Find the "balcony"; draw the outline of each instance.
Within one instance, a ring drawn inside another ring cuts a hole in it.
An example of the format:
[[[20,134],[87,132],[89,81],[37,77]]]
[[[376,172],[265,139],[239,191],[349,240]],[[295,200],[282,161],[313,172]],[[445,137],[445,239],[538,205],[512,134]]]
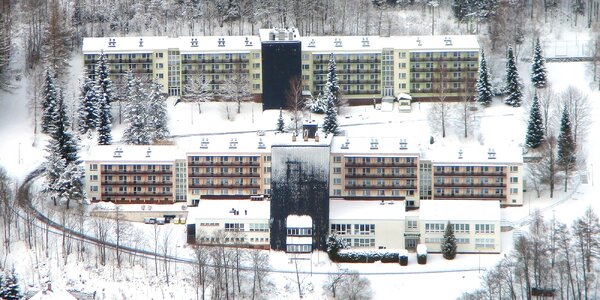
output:
[[[101,171],[101,174],[169,174],[169,175],[173,173],[173,171],[171,170],[164,170],[160,169],[150,170],[143,170],[145,169],[139,170],[128,169],[126,170],[113,169],[111,170],[105,169]]]
[[[236,64],[243,63],[249,63],[250,60],[248,58],[244,59],[238,59],[240,58],[234,59],[188,59],[184,58],[183,60],[182,58],[182,64],[195,64],[216,63],[238,63]]]
[[[507,184],[503,183],[497,183],[493,182],[487,183],[455,183],[449,182],[447,183],[433,183],[434,187],[498,187],[505,188]]]
[[[196,161],[188,160],[188,165],[191,166],[258,166],[260,165],[259,161]]]
[[[415,185],[393,185],[389,184],[385,185],[369,184],[371,185],[355,184],[346,184],[345,187],[347,189],[415,189],[418,187]]]
[[[384,173],[382,174],[372,173],[374,174],[368,173],[347,173],[346,172],[345,177],[350,178],[417,178],[417,175],[413,173],[405,174],[388,173],[388,174]]]
[[[507,195],[490,195],[492,194],[484,195],[476,194],[470,195],[461,194],[457,195],[449,195],[435,194],[433,199],[440,200],[462,199],[469,199],[488,200],[493,200],[506,199]]]
[[[102,181],[102,185],[173,185],[173,181],[167,181],[157,180],[153,181],[143,180],[113,180],[111,181]]]
[[[355,162],[346,161],[344,165],[346,166],[344,167],[383,167],[387,168],[398,167],[417,167],[417,163],[412,163],[408,162],[404,163],[396,162],[363,162],[353,161]]]
[[[192,183],[188,184],[189,189],[190,188],[226,188],[230,189],[247,188],[259,188],[260,186],[258,183],[254,184],[223,184],[217,183],[211,184],[203,183],[197,184]]]
[[[146,191],[142,192],[124,191],[126,192],[116,191],[103,191],[101,194],[102,199],[106,196],[167,196],[172,197],[174,194],[174,192],[148,192]]]
[[[476,171],[478,172],[472,171],[434,171],[434,175],[437,176],[500,176],[504,177],[506,176],[506,172],[484,171]]]
[[[188,172],[188,176],[191,177],[224,177],[228,178],[237,177],[258,177],[261,175],[260,174],[256,172],[248,173],[224,173],[216,172],[212,173],[204,172]]]

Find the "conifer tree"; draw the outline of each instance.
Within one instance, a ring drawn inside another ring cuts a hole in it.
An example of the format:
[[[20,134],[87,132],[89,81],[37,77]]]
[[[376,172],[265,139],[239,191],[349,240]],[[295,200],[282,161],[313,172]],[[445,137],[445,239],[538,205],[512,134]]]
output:
[[[57,94],[57,89],[55,85],[55,81],[54,74],[49,70],[45,70],[45,78],[43,88],[42,112],[41,129],[43,133],[50,133],[50,129],[52,122],[52,117],[56,108]]]
[[[545,132],[537,94],[535,94],[530,112],[528,127],[526,137],[526,144],[528,148],[534,149],[538,148],[542,144],[544,140],[544,132]]]
[[[277,132],[278,132],[282,133],[284,130],[284,121],[282,113],[282,109],[280,107],[279,118],[278,116],[277,127]]]
[[[7,300],[16,300],[24,298],[21,293],[19,284],[14,269],[13,269],[10,274],[6,275],[4,279],[0,277],[1,284],[0,285],[0,299]]]
[[[328,68],[328,70],[326,86],[327,91],[334,97],[334,105],[337,107],[341,106],[340,105],[339,97],[340,95],[338,82],[337,75],[335,58],[333,54],[334,53],[330,54],[330,58]]]
[[[443,255],[444,258],[450,260],[454,259],[456,256],[457,245],[456,240],[454,233],[453,226],[449,221],[446,226],[443,238],[443,241],[441,245],[441,251]]]
[[[151,141],[159,141],[164,140],[169,136],[168,121],[168,115],[166,105],[166,100],[161,91],[162,87],[159,83],[153,82],[150,88],[148,98],[147,117],[148,115],[147,123],[147,127],[151,134]]]
[[[534,54],[532,61],[532,82],[535,87],[539,89],[546,87],[547,81],[547,71],[545,65],[545,59],[543,55],[540,43],[538,38],[535,43]]]
[[[127,80],[126,99],[125,118],[128,124],[128,125],[124,132],[123,138],[123,142],[130,144],[145,145],[150,144],[151,137],[150,132],[147,128],[147,112],[145,100],[146,100],[146,96],[139,81],[133,77],[131,70],[126,74]]]
[[[506,85],[505,89],[507,96],[505,99],[505,103],[514,107],[520,107],[521,105],[522,99],[521,82],[519,77],[513,50],[510,45],[508,49],[507,60]]]
[[[109,77],[109,68],[106,55],[102,51],[97,63],[95,72],[97,83],[99,87],[98,94],[106,98],[106,102],[110,105],[113,100],[112,83]]]
[[[98,122],[98,104],[97,97],[98,99],[97,91],[95,87],[94,82],[88,77],[86,75],[80,89],[80,104],[78,112],[78,127],[79,133],[83,135],[91,131],[96,129]]]
[[[50,135],[57,143],[59,154],[61,158],[65,160],[65,164],[72,164],[70,163],[78,164],[80,163],[78,153],[79,148],[77,139],[70,130],[70,121],[68,118],[66,111],[66,105],[64,102],[62,93],[59,92],[57,99],[57,106],[53,114],[52,119],[53,122],[50,127]]]
[[[325,96],[327,100],[327,107],[326,114],[324,119],[323,130],[326,134],[337,134],[338,130],[337,109],[335,105],[335,96],[327,89]]]
[[[112,121],[111,106],[106,95],[107,94],[102,94],[99,99],[99,113],[98,136],[98,145],[108,145],[112,144],[112,138],[111,134],[112,128]]]
[[[573,139],[572,130],[569,113],[566,106],[564,107],[561,119],[560,131],[557,142],[558,154],[557,152],[558,161],[561,165],[565,166],[573,163],[575,159],[576,146]]]
[[[60,181],[61,177],[65,170],[66,165],[65,161],[60,154],[60,149],[58,141],[51,139],[48,144],[46,148],[47,153],[46,157],[45,168],[45,177],[46,181],[44,187],[44,191],[52,200],[55,206],[58,205],[58,200],[60,197],[61,192],[60,189]]]
[[[487,66],[487,62],[483,50],[481,52],[481,57],[479,71],[479,76],[476,85],[477,94],[476,97],[476,101],[482,105],[487,106],[491,105],[493,95],[492,92],[492,87],[490,81],[490,74]]]

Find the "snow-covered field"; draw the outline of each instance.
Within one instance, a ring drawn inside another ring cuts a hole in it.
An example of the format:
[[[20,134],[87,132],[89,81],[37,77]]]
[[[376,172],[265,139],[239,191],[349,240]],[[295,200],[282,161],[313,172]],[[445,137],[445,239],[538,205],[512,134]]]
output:
[[[96,294],[99,299],[195,299],[194,291],[183,266],[178,266],[180,271],[168,287],[162,277],[154,276],[153,261],[117,272],[111,267],[96,267],[93,261],[76,263],[73,259],[65,266],[59,257],[43,258],[26,247],[23,241],[14,244],[4,266],[15,268],[27,289],[39,288],[42,281],[37,276],[41,273],[52,279],[55,287],[74,289]],[[428,147],[443,147],[470,144],[482,144],[497,148],[520,145],[524,139],[527,108],[514,108],[506,106],[497,99],[491,107],[477,110],[475,117],[479,124],[471,138],[463,139],[458,126],[451,126],[447,137],[442,139],[440,135],[430,131],[427,116],[431,104],[413,104],[412,113],[383,112],[368,106],[343,108],[339,120],[348,136],[374,137],[381,136],[408,137]],[[480,269],[492,266],[512,248],[512,232],[502,233],[503,253],[496,255],[461,254],[453,261],[446,261],[438,254],[431,255],[427,265],[417,265],[413,255],[407,267],[391,264],[342,265],[343,268],[355,269],[370,278],[374,299],[398,298],[398,295],[413,296],[423,299],[452,299],[480,286]],[[169,99],[170,129],[174,137],[174,142],[181,145],[198,142],[202,134],[234,132],[255,135],[257,130],[274,130],[279,111],[262,111],[260,105],[247,103],[243,105],[241,114],[234,114],[234,120],[226,121],[222,103],[202,103],[202,114],[198,113],[196,105],[181,103],[176,106]],[[45,139],[42,135],[33,135],[32,117],[27,108],[24,78],[11,94],[1,93],[0,102],[0,163],[18,182],[30,171],[43,162]],[[545,191],[539,199],[532,190],[526,192],[523,207],[502,209],[502,219],[518,227],[534,209],[541,209],[546,218],[554,217],[567,223],[580,215],[586,207],[591,206],[600,213],[600,204],[595,199],[599,194],[600,182],[594,183],[594,172],[600,164],[600,157],[591,151],[600,147],[600,124],[593,122],[582,151],[589,153],[583,175],[587,176],[588,182],[563,193],[560,185],[552,200]],[[551,84],[557,93],[572,84],[587,93],[594,107],[593,116],[600,116],[600,93],[589,89],[585,63],[553,63],[547,65]],[[322,285],[327,276],[318,273],[336,271],[336,266],[331,264],[324,253],[313,253],[311,260],[300,261],[300,270],[314,273],[305,276],[307,299],[325,299]],[[298,298],[295,274],[272,273],[271,278],[276,287],[268,297],[276,299]],[[271,267],[275,270],[294,270],[295,266],[284,253],[271,252]],[[190,250],[185,247],[183,226],[167,225],[174,228],[180,257]],[[136,228],[148,238],[152,237],[152,227],[137,223]],[[120,137],[123,126],[117,124],[114,129],[115,140]],[[83,140],[83,152],[96,141]],[[429,146],[430,135],[435,136],[436,144]],[[306,116],[319,121],[322,115]]]

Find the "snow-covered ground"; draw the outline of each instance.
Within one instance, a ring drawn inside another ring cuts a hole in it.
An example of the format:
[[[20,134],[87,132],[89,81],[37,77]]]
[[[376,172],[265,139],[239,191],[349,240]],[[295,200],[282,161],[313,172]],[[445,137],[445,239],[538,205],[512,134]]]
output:
[[[495,147],[518,146],[524,141],[527,109],[507,107],[498,98],[491,108],[477,110],[475,117],[479,124],[471,138],[463,139],[458,125],[451,125],[448,136],[443,139],[435,132],[431,132],[427,117],[431,104],[413,104],[412,113],[383,112],[368,106],[344,108],[340,115],[340,122],[348,136],[363,137],[389,136],[410,138],[427,147],[443,147],[470,144],[482,144]],[[22,241],[14,244],[5,266],[14,266],[25,284],[40,288],[39,267],[53,280],[55,286],[94,293],[101,299],[196,299],[187,274],[177,273],[168,287],[162,278],[154,276],[153,261],[117,272],[108,267],[95,267],[94,262],[78,263],[72,258],[67,265],[62,265],[60,257],[45,259],[28,249]],[[497,255],[464,254],[451,261],[444,260],[439,254],[431,254],[427,265],[417,265],[415,256],[411,256],[408,266],[404,267],[394,264],[342,264],[343,268],[355,269],[370,278],[374,299],[387,299],[395,295],[416,296],[422,299],[449,299],[458,297],[464,292],[480,287],[480,269],[492,266],[512,248],[512,232],[502,233],[503,251]],[[279,110],[262,111],[259,104],[244,103],[240,114],[233,113],[234,120],[226,121],[222,103],[204,103],[200,114],[195,104],[181,103],[175,106],[169,99],[170,129],[176,144],[198,143],[201,135],[230,132],[255,135],[257,130],[274,130]],[[41,135],[34,135],[30,113],[25,102],[27,97],[24,78],[12,93],[0,93],[0,104],[0,164],[18,181],[43,161],[45,138]],[[550,199],[545,191],[539,199],[531,189],[525,194],[523,207],[502,209],[502,219],[519,227],[534,209],[541,209],[547,219],[553,216],[567,224],[581,214],[586,207],[591,206],[600,213],[600,204],[594,200],[599,194],[600,182],[594,183],[594,172],[600,164],[600,156],[594,154],[590,149],[600,149],[600,124],[593,122],[583,149],[588,152],[586,170],[581,171],[589,180],[563,193],[561,186],[557,188],[554,198]],[[593,116],[600,115],[599,91],[590,91],[586,74],[587,63],[553,63],[547,65],[552,87],[558,92],[572,84],[587,93],[594,107]],[[314,273],[305,277],[308,284],[306,297],[310,299],[326,298],[323,293],[322,285],[327,276],[318,273],[336,271],[336,266],[331,264],[324,253],[314,253],[311,260],[300,261],[300,270]],[[283,299],[298,298],[294,274],[273,273],[271,277],[276,287],[268,298]],[[271,252],[271,265],[274,270],[294,271],[295,267],[284,253]],[[184,245],[184,231],[182,225],[166,225],[173,228],[179,256],[191,251]],[[149,239],[152,237],[152,225],[134,224],[137,230]],[[120,137],[123,125],[115,124],[115,140]],[[96,142],[84,139],[82,143],[84,150]],[[436,144],[429,146],[430,135],[435,136]],[[321,120],[323,116],[309,115],[310,119]],[[189,270],[179,265],[180,270]]]

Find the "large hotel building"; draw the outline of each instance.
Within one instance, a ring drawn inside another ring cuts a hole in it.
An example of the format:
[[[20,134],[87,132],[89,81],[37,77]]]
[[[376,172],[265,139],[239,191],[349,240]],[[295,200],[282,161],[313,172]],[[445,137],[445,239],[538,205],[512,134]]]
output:
[[[124,74],[129,70],[149,80],[156,80],[163,85],[164,92],[176,97],[185,93],[185,83],[202,74],[214,92],[218,93],[229,78],[240,75],[247,80],[249,91],[257,102],[262,102],[264,109],[277,109],[285,104],[285,92],[292,78],[301,77],[304,91],[316,95],[324,90],[330,57],[336,60],[339,86],[344,97],[350,105],[371,104],[373,100],[408,93],[415,101],[437,101],[442,97],[449,102],[473,96],[479,63],[479,45],[474,35],[449,36],[313,36],[301,37],[296,29],[260,29],[259,35],[239,36],[138,37],[110,37],[84,38],[83,45],[84,63],[89,75],[94,76],[95,65],[101,53],[107,54],[112,80],[117,84],[123,84]]]

